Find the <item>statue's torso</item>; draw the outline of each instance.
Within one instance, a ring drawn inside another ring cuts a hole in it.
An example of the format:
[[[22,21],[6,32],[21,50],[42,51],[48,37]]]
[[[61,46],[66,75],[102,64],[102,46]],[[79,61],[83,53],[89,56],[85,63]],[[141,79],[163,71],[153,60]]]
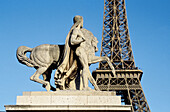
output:
[[[80,30],[83,34],[84,39],[85,37],[85,41],[81,43],[79,47],[82,47],[85,51],[87,55],[88,60],[90,60],[90,57],[93,55],[95,55],[95,51],[93,46],[92,45],[92,39],[94,38],[93,34],[89,31],[83,28]]]

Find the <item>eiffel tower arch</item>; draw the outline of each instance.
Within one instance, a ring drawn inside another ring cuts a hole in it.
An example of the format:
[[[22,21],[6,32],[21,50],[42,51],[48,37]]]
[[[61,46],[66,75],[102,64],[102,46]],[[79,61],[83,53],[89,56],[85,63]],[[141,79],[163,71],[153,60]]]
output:
[[[122,103],[126,105],[132,105],[132,111],[135,112],[150,112],[150,109],[146,99],[140,82],[143,74],[142,70],[139,70],[135,65],[129,34],[127,17],[126,13],[125,0],[104,0],[104,9],[103,26],[102,39],[100,56],[108,56],[116,70],[116,75],[113,76],[110,69],[108,63],[104,62],[99,63],[99,69],[93,71],[93,76],[95,79],[101,91],[116,91],[116,94],[121,96]]]

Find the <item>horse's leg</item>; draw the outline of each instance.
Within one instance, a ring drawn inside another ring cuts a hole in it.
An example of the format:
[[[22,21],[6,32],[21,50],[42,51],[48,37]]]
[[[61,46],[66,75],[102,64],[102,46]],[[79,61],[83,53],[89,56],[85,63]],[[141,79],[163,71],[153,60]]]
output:
[[[86,65],[82,65],[83,67],[81,78],[82,78],[83,89],[86,90],[88,89],[88,77],[89,73],[88,70],[88,66]]]
[[[112,71],[113,75],[117,75],[115,73],[115,69],[112,64],[109,58],[105,56],[102,58],[106,58],[105,59],[109,65]]]
[[[115,70],[109,58],[105,56],[104,57],[92,56],[91,61],[88,63],[91,64],[103,61],[107,61],[107,62],[109,65],[112,71],[113,75],[115,75]]]
[[[51,76],[52,70],[53,69],[48,69],[47,71],[42,74],[44,81],[48,81],[50,83]],[[56,89],[50,84],[50,85],[52,91],[56,91]],[[45,87],[45,85],[43,84],[44,89]]]
[[[39,79],[39,76],[44,73],[47,69],[47,67],[41,67],[37,69],[37,71],[33,74],[34,75],[30,77],[30,80],[43,84],[44,84],[47,91],[50,91],[50,83],[47,81],[46,81]]]

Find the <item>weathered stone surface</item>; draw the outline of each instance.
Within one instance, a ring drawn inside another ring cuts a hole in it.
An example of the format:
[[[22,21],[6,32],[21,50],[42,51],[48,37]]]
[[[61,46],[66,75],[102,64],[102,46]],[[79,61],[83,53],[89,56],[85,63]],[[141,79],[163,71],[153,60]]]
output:
[[[59,91],[55,92],[23,92],[23,96],[18,96],[17,99],[17,104],[15,105],[6,105],[6,111],[9,112],[16,112],[21,111],[19,112],[26,111],[36,111],[51,112],[49,111],[63,112],[70,111],[68,112],[87,111],[89,112],[94,111],[105,111],[124,112],[130,112],[131,110],[131,106],[129,105],[121,105],[121,97],[115,95],[115,92],[92,91],[91,91]]]
[[[113,94],[115,94],[114,92],[110,92],[94,91],[59,91],[55,92],[25,92],[24,91],[23,96],[17,96],[17,105],[103,105],[101,104],[110,105],[121,105],[121,98],[120,96],[116,96]]]

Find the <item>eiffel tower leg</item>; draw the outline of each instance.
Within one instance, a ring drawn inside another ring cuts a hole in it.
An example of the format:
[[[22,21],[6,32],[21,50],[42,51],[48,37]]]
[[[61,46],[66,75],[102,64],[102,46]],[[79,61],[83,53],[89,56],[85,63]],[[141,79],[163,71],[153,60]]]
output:
[[[134,112],[150,112],[150,110],[147,102],[142,88],[138,89],[130,89],[129,91],[129,95],[132,102],[132,107],[134,108],[132,108]]]

